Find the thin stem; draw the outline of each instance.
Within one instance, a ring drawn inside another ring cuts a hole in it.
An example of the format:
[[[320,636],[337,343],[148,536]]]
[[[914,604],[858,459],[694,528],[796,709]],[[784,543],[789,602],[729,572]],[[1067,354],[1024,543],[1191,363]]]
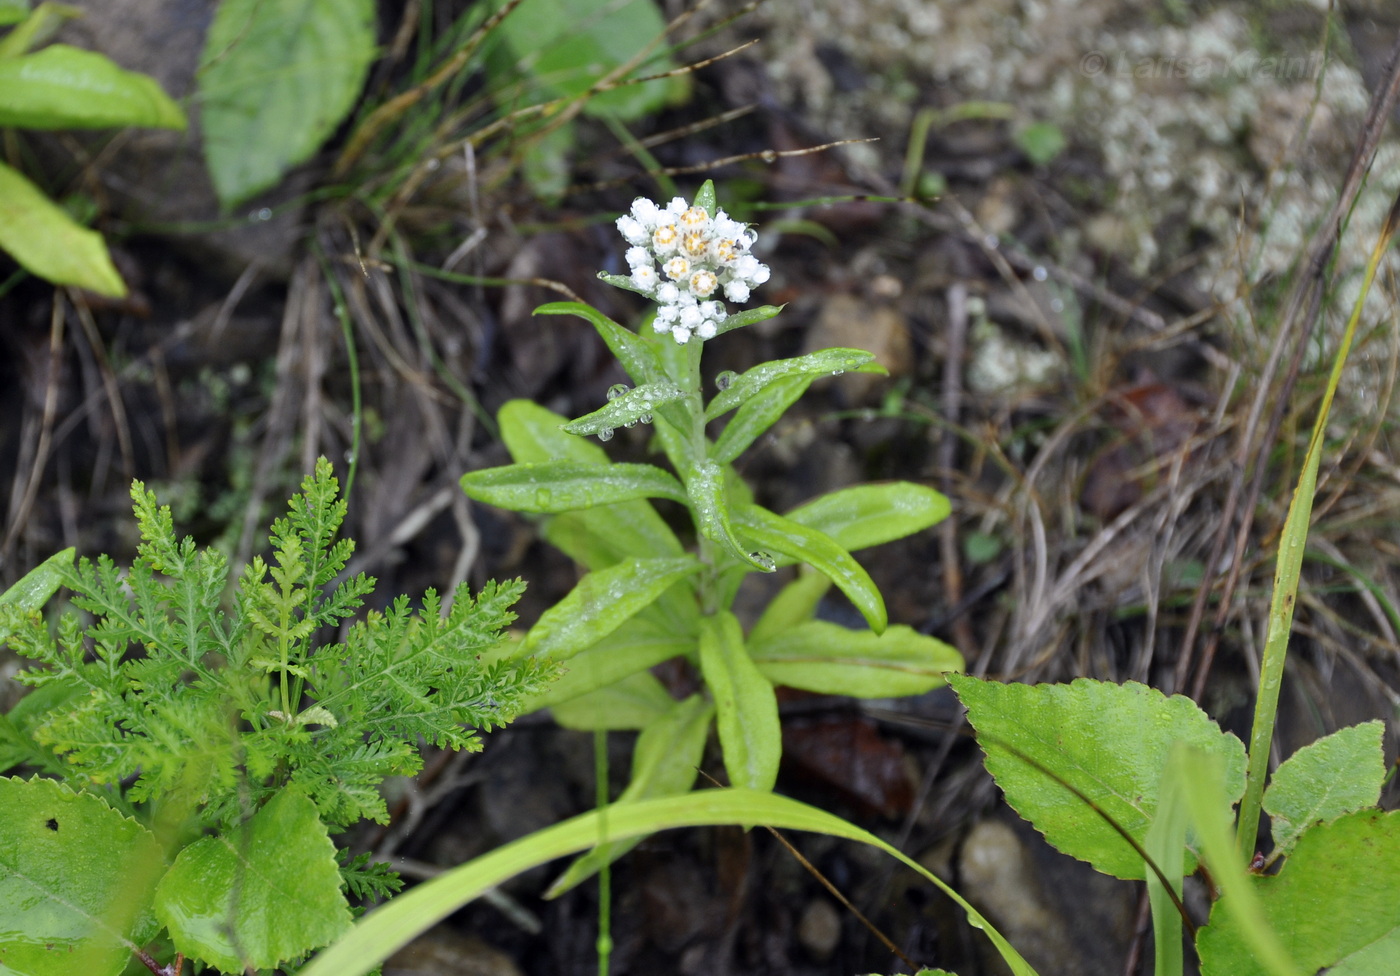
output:
[[[599,897],[597,949],[598,959],[598,976],[608,976],[612,945],[610,916],[611,912],[611,891],[610,860],[607,856],[607,809],[609,802],[608,777],[607,730],[597,729],[594,734],[595,804],[598,813],[599,851],[602,855],[602,862],[598,874]]]

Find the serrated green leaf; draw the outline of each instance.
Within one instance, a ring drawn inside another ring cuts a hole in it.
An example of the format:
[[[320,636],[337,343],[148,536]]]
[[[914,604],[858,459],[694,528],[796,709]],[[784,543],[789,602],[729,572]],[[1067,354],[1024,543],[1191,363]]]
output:
[[[1305,830],[1277,875],[1251,875],[1248,880],[1263,906],[1265,920],[1300,973],[1344,973],[1348,976],[1389,976],[1395,972],[1395,949],[1400,946],[1400,813],[1371,810],[1346,814],[1334,821]],[[1197,942],[1203,976],[1262,976],[1266,974],[1223,898],[1213,908],[1209,925],[1200,931]]]
[[[1276,852],[1287,855],[1304,831],[1313,825],[1378,804],[1386,769],[1383,745],[1384,723],[1378,720],[1339,730],[1300,749],[1281,764],[1273,775],[1263,798],[1263,808],[1271,820],[1271,829]]]
[[[584,694],[552,706],[551,713],[558,724],[565,728],[584,731],[640,729],[668,710],[675,700],[655,676],[643,669]]]
[[[334,848],[311,800],[291,788],[280,791],[246,823],[223,835],[202,838],[182,850],[156,891],[156,911],[178,952],[229,972],[271,968],[327,944],[351,925],[351,914],[343,894]]]
[[[672,382],[666,380],[654,383],[647,383],[611,399],[606,405],[565,425],[564,429],[569,433],[582,436],[604,433],[608,434],[620,427],[632,426],[639,422],[650,423],[654,414],[660,410],[662,405],[683,399],[686,394]]]
[[[661,497],[684,503],[687,499],[684,488],[672,475],[655,466],[644,464],[595,464],[570,461],[545,461],[533,463],[516,464],[467,473],[459,480],[464,492],[474,500],[512,510],[544,514],[564,512],[650,497]]]
[[[781,754],[781,735],[776,697],[772,686],[749,657],[737,619],[727,611],[702,618],[699,645],[701,671],[716,705],[718,731],[726,768],[732,785],[769,791],[775,783]]]
[[[732,463],[782,416],[790,406],[798,400],[816,378],[810,374],[777,378],[743,403],[726,425],[709,453],[711,460],[721,464]]]
[[[657,797],[684,794],[694,784],[702,759],[714,708],[702,695],[697,694],[679,702],[672,701],[667,711],[655,717],[640,733],[634,750],[630,782],[613,806]],[[596,848],[578,859],[550,886],[544,897],[555,898],[595,874],[604,863],[612,863],[638,845],[645,838],[635,837],[613,842],[601,848]]]
[[[1059,781],[1071,783],[1141,845],[1156,814],[1161,777],[1172,748],[1179,743],[1223,759],[1226,795],[1232,803],[1243,793],[1245,757],[1241,741],[1223,731],[1189,698],[1165,695],[1137,682],[1117,684],[1081,679],[1058,685],[1001,684],[959,674],[947,677],[965,706],[990,770],[1010,804],[1060,851],[1088,862],[1100,871],[1126,880],[1144,878],[1143,858],[1094,810]],[[1194,872],[1197,853],[1193,846],[1187,854],[1186,873]]]
[[[792,359],[770,361],[747,371],[732,380],[728,387],[716,395],[706,407],[705,420],[712,420],[737,407],[775,381],[795,376],[819,376],[836,374],[861,367],[873,361],[874,355],[864,349],[830,348]]]
[[[150,910],[153,892],[164,866],[160,842],[146,828],[116,811],[95,795],[75,792],[51,780],[0,779],[0,971],[28,976],[118,976],[129,962],[131,947],[149,941],[159,928]]]
[[[34,53],[0,60],[0,125],[37,129],[106,128],[132,126],[183,129],[186,124],[184,113],[162,90],[152,77],[124,70],[103,55],[62,44],[53,44]]]
[[[778,515],[760,506],[750,505],[737,510],[735,524],[742,536],[763,551],[780,554],[789,560],[803,562],[830,578],[861,613],[872,630],[878,633],[884,630],[888,622],[884,601],[877,587],[866,572],[845,549],[824,533]]]
[[[309,159],[346,116],[357,100],[375,53],[375,6],[372,0],[222,0],[207,35],[199,76],[205,146],[210,173],[220,201],[229,207],[275,184],[289,168]]]
[[[635,333],[625,328],[591,306],[581,302],[555,302],[536,307],[534,315],[575,315],[589,321],[635,384],[641,385],[659,382],[668,379],[665,370],[654,348]]]
[[[21,173],[0,162],[0,249],[10,253],[19,264],[34,275],[56,284],[74,285],[109,297],[124,297],[127,293],[125,284],[113,265],[101,235],[78,224]]]
[[[527,634],[521,649],[522,653],[563,661],[594,645],[655,600],[670,586],[701,569],[695,557],[688,556],[666,559],[636,559],[587,574],[563,599],[545,611]]]
[[[917,533],[941,521],[949,515],[951,507],[947,497],[932,489],[912,482],[898,481],[854,486],[823,495],[788,512],[786,518],[825,533],[846,550],[853,551],[899,539]]]
[[[676,632],[649,619],[649,615],[638,615],[629,620],[598,644],[575,655],[568,660],[564,674],[528,703],[528,711],[557,705],[605,687],[669,659],[693,651],[696,645],[698,626],[688,631]]]
[[[825,694],[872,698],[879,698],[921,694],[945,684],[947,672],[960,670],[965,662],[954,647],[902,625],[891,626],[882,634],[853,630],[823,621],[809,621],[773,633],[764,639],[749,638],[749,654],[762,673],[771,683]]]

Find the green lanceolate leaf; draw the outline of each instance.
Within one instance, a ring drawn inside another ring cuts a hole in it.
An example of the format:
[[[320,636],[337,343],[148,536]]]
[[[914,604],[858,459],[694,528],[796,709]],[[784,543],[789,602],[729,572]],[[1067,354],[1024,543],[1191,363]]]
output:
[[[207,36],[199,77],[206,151],[212,181],[223,205],[232,206],[275,184],[287,169],[310,158],[350,111],[359,95],[375,51],[374,0],[222,0]]]
[[[870,631],[857,631],[822,621],[809,621],[770,634],[760,641],[750,637],[749,653],[761,672],[771,683],[825,694],[880,698],[922,694],[945,683],[947,672],[960,670],[964,659],[953,647],[901,624],[893,626],[878,635]]]
[[[766,305],[740,311],[730,315],[717,324],[716,335],[721,335],[730,331],[773,318],[782,311],[785,306],[778,306]],[[879,372],[884,372],[883,368],[879,368]]]
[[[131,948],[153,938],[159,927],[150,911],[152,895],[164,867],[160,843],[145,827],[115,811],[96,795],[76,793],[53,781],[0,778],[0,971],[28,976],[118,976],[130,960]]]
[[[718,731],[726,768],[733,785],[762,790],[771,790],[776,780],[781,751],[781,736],[776,698],[772,686],[749,657],[737,619],[728,610],[702,619],[699,646],[701,670],[716,705]]]
[[[702,461],[692,469],[685,486],[701,533],[731,556],[764,572],[773,572],[777,566],[772,554],[745,547],[734,533],[731,512],[725,489],[725,468],[709,461]]]
[[[703,755],[714,707],[702,695],[696,694],[680,702],[673,701],[665,712],[656,716],[640,733],[635,747],[629,784],[612,807],[651,798],[683,794],[694,784]],[[612,863],[639,844],[645,838],[635,837],[613,842],[589,852],[578,859],[552,884],[546,894],[548,898],[556,897],[595,874],[604,863]]]
[[[186,124],[185,115],[150,76],[127,71],[100,54],[56,43],[31,54],[0,60],[0,126],[46,129],[99,128],[134,126],[183,129]]]
[[[502,439],[516,463],[531,463],[558,460],[567,460],[595,464],[610,464],[609,456],[600,446],[580,437],[564,432],[563,427],[569,422],[567,418],[529,400],[518,399],[509,401],[499,409],[497,417]]]
[[[1263,906],[1265,920],[1299,973],[1353,976],[1390,976],[1400,952],[1400,813],[1369,810],[1352,813],[1305,831],[1277,875],[1251,875],[1248,880]],[[1227,895],[1214,905],[1209,925],[1202,929],[1197,940],[1203,976],[1264,976],[1270,971],[1260,964],[1238,923],[1231,917]]]
[[[229,972],[275,967],[330,942],[350,925],[351,915],[343,893],[334,848],[311,800],[290,788],[277,794],[245,824],[222,835],[203,838],[183,849],[157,889],[156,910],[178,952]]]
[[[761,550],[787,557],[784,561],[803,562],[827,576],[854,604],[875,632],[883,632],[888,622],[882,596],[871,578],[849,553],[824,533],[778,515],[760,506],[750,505],[738,510],[736,523],[743,537]]]
[[[701,208],[713,218],[717,212],[718,208],[715,186],[713,180],[707,179],[697,192],[692,202],[693,206]]]
[[[563,512],[649,497],[662,497],[684,503],[687,497],[683,487],[673,476],[659,468],[644,464],[594,464],[569,461],[547,461],[512,465],[466,473],[461,480],[462,488],[471,499],[511,510],[545,514]]]
[[[823,596],[829,591],[831,584],[830,578],[806,568],[773,598],[750,630],[748,638],[751,651],[760,643],[779,636],[785,631],[798,626],[812,619]]]
[[[606,405],[565,425],[564,429],[569,433],[580,436],[599,435],[607,439],[616,428],[635,426],[638,422],[649,423],[662,405],[682,399],[685,395],[681,389],[667,379],[659,382],[645,384],[610,399]]]
[[[52,283],[78,286],[110,297],[124,297],[127,293],[125,284],[113,265],[101,234],[78,224],[21,173],[0,162],[0,250],[6,251],[27,271]]]
[[[835,491],[812,500],[788,512],[786,518],[820,531],[831,537],[845,550],[854,551],[909,536],[940,522],[949,515],[951,507],[947,497],[930,488],[906,481],[861,485]]]
[[[654,621],[648,612],[632,618],[608,635],[607,640],[572,656],[567,663],[565,673],[529,702],[528,711],[558,705],[607,687],[631,675],[695,649],[698,626],[687,632],[677,632]]]
[[[1183,696],[1168,696],[1139,683],[1112,684],[1084,679],[1061,685],[1000,684],[959,674],[947,678],[965,706],[990,770],[1011,806],[1062,852],[1089,862],[1102,872],[1124,879],[1144,878],[1143,858],[1104,818],[1109,818],[1141,844],[1157,812],[1161,776],[1173,747],[1180,742],[1224,761],[1226,795],[1231,803],[1242,795],[1245,758],[1240,740],[1224,732],[1193,702]],[[1186,873],[1195,871],[1196,850],[1188,851]],[[1071,784],[1103,813],[1099,813],[1063,783]]]
[[[1330,821],[1344,814],[1376,806],[1379,801],[1386,768],[1383,746],[1384,722],[1374,721],[1337,731],[1300,749],[1279,766],[1263,796],[1263,808],[1270,818],[1275,850],[1278,854],[1287,854],[1305,830],[1318,823]]]
[[[0,39],[0,59],[6,59],[20,56],[40,46],[53,36],[66,20],[81,16],[83,12],[69,5],[52,2],[43,2],[25,18],[24,14],[28,7],[27,0],[16,4],[14,0],[0,0],[0,26],[22,20],[17,27]]]
[[[674,705],[674,700],[657,678],[648,671],[638,671],[598,689],[553,706],[550,711],[556,722],[563,727],[583,731],[640,729]]]
[[[692,555],[667,559],[637,559],[588,574],[561,600],[544,612],[527,634],[520,652],[563,661],[594,645],[658,598],[666,589],[700,569],[700,564]]]
[[[30,612],[39,610],[53,595],[63,583],[65,570],[71,569],[76,551],[69,547],[50,557],[15,583],[0,596],[0,606],[10,606]],[[0,624],[0,643],[9,635],[6,629]]]
[[[705,417],[707,421],[715,419],[745,402],[776,380],[801,375],[815,377],[854,370],[873,362],[874,355],[864,350],[840,348],[832,348],[791,359],[771,361],[751,369],[733,379],[728,387],[715,396],[706,408]]]
[[[709,453],[710,459],[721,464],[731,463],[779,420],[789,407],[799,399],[816,377],[809,374],[777,378],[744,402],[726,425]]]
[[[0,0],[0,26],[7,26],[24,20],[29,10],[29,0]]]
[[[641,385],[659,382],[666,379],[665,370],[654,349],[640,337],[585,303],[577,302],[556,302],[543,305],[534,310],[536,315],[574,315],[588,320],[594,327],[635,384]]]

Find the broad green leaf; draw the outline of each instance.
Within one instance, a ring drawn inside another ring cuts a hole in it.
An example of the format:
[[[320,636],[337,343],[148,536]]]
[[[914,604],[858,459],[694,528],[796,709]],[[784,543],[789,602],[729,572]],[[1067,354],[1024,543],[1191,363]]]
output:
[[[1277,875],[1251,875],[1248,880],[1263,907],[1265,919],[1299,973],[1344,973],[1354,976],[1389,976],[1396,971],[1396,949],[1400,947],[1400,813],[1369,810],[1349,814],[1305,831]],[[1209,925],[1200,931],[1198,942],[1203,976],[1255,976],[1267,973],[1229,912],[1228,894],[1214,905]]]
[[[730,556],[764,572],[773,572],[776,564],[771,554],[747,549],[734,533],[730,508],[725,489],[725,469],[711,461],[702,461],[692,469],[686,484],[692,511],[695,515],[701,533]]]
[[[1099,871],[1124,879],[1143,879],[1145,870],[1140,854],[1103,819],[1108,816],[1141,845],[1157,813],[1161,777],[1172,748],[1180,744],[1223,759],[1228,800],[1233,803],[1242,794],[1245,758],[1241,741],[1223,731],[1189,698],[1165,695],[1137,682],[1117,684],[1081,679],[1058,685],[1001,684],[959,674],[947,677],[965,706],[990,770],[1010,805],[1062,852],[1089,862]],[[1099,807],[1103,817],[1063,784],[1069,783]],[[1193,844],[1186,861],[1186,873],[1194,872],[1197,852]]]
[[[357,100],[375,53],[375,5],[373,0],[221,0],[207,36],[199,76],[206,155],[215,190],[224,206],[232,206],[277,183],[288,169],[309,159],[342,122]]]
[[[809,569],[800,572],[796,579],[789,583],[773,598],[750,630],[748,637],[751,652],[755,651],[758,645],[812,619],[822,598],[830,588],[831,582],[828,577]]]
[[[606,439],[616,428],[635,426],[638,422],[650,424],[654,415],[663,404],[677,401],[685,397],[685,393],[668,379],[654,383],[648,383],[614,397],[603,407],[566,424],[564,428],[569,433],[582,436],[599,434]]]
[[[637,671],[619,680],[551,707],[551,714],[561,727],[583,731],[637,729],[642,728],[669,709],[675,701],[657,678],[647,671]]]
[[[500,24],[499,33],[533,86],[543,95],[568,97],[584,95],[607,74],[632,60],[650,46],[655,53],[645,62],[645,69],[632,74],[653,74],[673,67],[662,46],[652,46],[664,35],[665,23],[652,0],[526,0]],[[589,96],[583,107],[584,113],[613,115],[624,120],[635,119],[661,108],[678,88],[665,80],[616,88]]]
[[[589,321],[635,384],[641,385],[659,382],[667,378],[664,368],[653,347],[636,334],[620,325],[589,305],[579,302],[556,302],[543,305],[534,310],[536,315],[575,315]],[[513,16],[520,15],[518,9]]]
[[[509,465],[467,473],[459,480],[463,489],[471,499],[511,510],[544,514],[564,512],[650,497],[663,497],[684,503],[687,496],[681,484],[671,475],[659,468],[645,464],[595,464],[570,461],[547,461]]]
[[[726,464],[735,460],[780,418],[792,404],[800,398],[816,377],[809,374],[777,378],[744,402],[726,425],[709,453],[710,458],[717,463]]]
[[[895,625],[878,635],[868,630],[852,630],[829,622],[809,620],[760,639],[750,638],[749,654],[764,676],[774,684],[826,694],[870,698],[880,698],[922,694],[945,683],[947,672],[960,670],[965,662],[955,648],[903,625]]]
[[[78,224],[21,173],[0,162],[0,249],[9,252],[19,264],[34,275],[56,284],[75,285],[106,296],[123,297],[128,293],[125,284],[113,265],[101,234]]]
[[[702,760],[714,707],[702,695],[696,694],[680,702],[672,701],[671,707],[642,729],[635,745],[630,782],[616,802],[620,804],[651,798],[683,794],[694,784]],[[612,863],[635,847],[644,837],[633,837],[596,848],[578,859],[550,886],[545,897],[556,897],[595,874],[606,863]]]
[[[701,563],[689,555],[670,559],[636,559],[587,574],[563,599],[545,611],[527,634],[521,649],[523,653],[563,661],[594,645],[656,599],[673,584],[698,571]]]
[[[845,549],[824,533],[778,515],[760,506],[750,505],[738,510],[735,524],[745,539],[763,551],[780,554],[789,560],[804,562],[830,578],[861,613],[873,631],[884,631],[888,621],[883,599],[877,587],[866,572]]]
[[[104,56],[67,45],[53,44],[32,54],[0,59],[0,125],[37,129],[103,128],[134,126],[183,129],[186,124],[184,113],[162,90],[152,77],[124,70]]]
[[[1277,768],[1263,796],[1263,809],[1269,814],[1276,853],[1287,854],[1303,832],[1313,825],[1378,804],[1386,769],[1383,745],[1384,723],[1377,720],[1337,731],[1298,750]]]
[[[608,635],[606,639],[570,658],[561,677],[552,682],[536,697],[530,700],[527,711],[557,706],[579,696],[604,688],[633,674],[695,649],[698,629],[687,633],[676,633],[659,625],[644,614],[639,614]]]
[[[14,606],[26,611],[38,611],[63,584],[64,571],[73,565],[75,550],[71,547],[55,554],[37,566],[0,595],[0,605]],[[9,634],[0,626],[0,641],[4,640]]]
[[[781,752],[781,737],[776,697],[772,685],[760,672],[748,655],[737,618],[727,611],[702,618],[699,647],[701,671],[716,705],[718,731],[726,769],[733,785],[768,791],[775,784]]]
[[[853,551],[899,539],[922,531],[948,517],[951,507],[947,497],[930,488],[906,481],[855,486],[835,491],[812,500],[788,512],[786,518],[827,534],[846,550]]]
[[[145,827],[115,811],[96,795],[76,792],[52,780],[0,778],[0,972],[30,976],[118,976],[130,961],[130,948],[153,938],[159,927],[150,911],[152,895],[164,866],[160,842]]]
[[[832,375],[859,368],[873,361],[873,354],[865,350],[841,348],[830,348],[792,359],[770,361],[747,371],[733,379],[730,384],[713,398],[706,408],[705,417],[708,422],[737,407],[775,381],[795,376],[812,376]]]
[[[892,856],[934,884],[962,908],[972,926],[985,931],[1015,976],[1036,976],[1036,972],[997,930],[948,884],[883,840],[831,814],[772,793],[736,789],[712,790],[610,806],[604,812],[592,811],[527,836],[432,879],[395,898],[360,920],[351,931],[300,970],[298,976],[364,976],[400,947],[490,889],[534,867],[598,844],[601,819],[606,822],[605,838],[614,841],[667,829],[718,824],[763,824],[776,828],[819,832],[868,844]]]
[[[310,798],[285,788],[243,825],[223,835],[201,838],[181,851],[156,891],[156,913],[166,926],[177,951],[228,972],[272,968],[330,942],[350,926],[351,914],[343,893],[334,848]]]

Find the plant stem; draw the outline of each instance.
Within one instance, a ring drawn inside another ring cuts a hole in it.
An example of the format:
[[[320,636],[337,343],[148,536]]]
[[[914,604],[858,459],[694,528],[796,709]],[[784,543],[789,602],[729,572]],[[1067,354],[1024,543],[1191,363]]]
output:
[[[607,856],[607,809],[609,802],[607,740],[607,731],[598,728],[594,733],[595,805],[598,814],[599,850],[603,856],[598,875],[599,894],[598,931],[596,946],[598,958],[598,976],[608,976],[610,957],[612,946],[610,916],[611,905],[610,860]]]

